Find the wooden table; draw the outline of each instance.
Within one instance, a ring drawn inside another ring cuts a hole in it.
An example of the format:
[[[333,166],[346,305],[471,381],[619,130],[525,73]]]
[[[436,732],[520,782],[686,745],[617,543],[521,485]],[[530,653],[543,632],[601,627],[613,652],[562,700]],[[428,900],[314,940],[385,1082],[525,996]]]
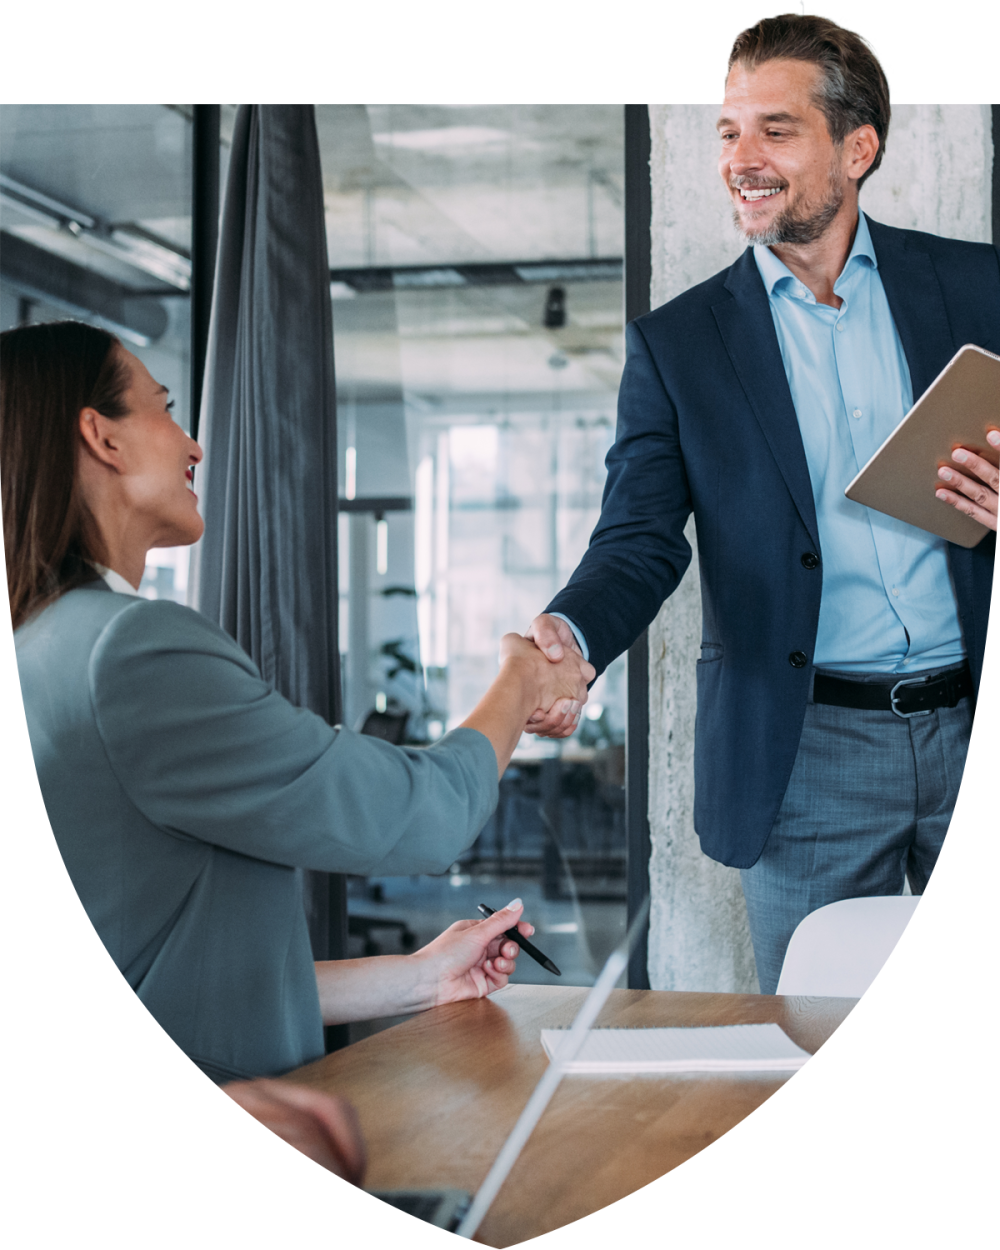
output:
[[[511,985],[487,999],[434,1009],[293,1072],[283,1079],[346,1095],[357,1108],[369,1149],[368,1189],[459,1188],[474,1194],[548,1063],[539,1039],[541,1027],[568,1027],[587,992],[585,988]],[[507,1247],[574,1221],[638,1189],[694,1155],[757,1108],[788,1078],[783,1076],[689,1074],[664,1077],[565,1077],[480,1228],[476,1239],[494,1247]],[[699,993],[615,990],[594,1026],[633,1027],[777,1022],[794,1041],[813,1054],[849,1013],[856,1000]]]

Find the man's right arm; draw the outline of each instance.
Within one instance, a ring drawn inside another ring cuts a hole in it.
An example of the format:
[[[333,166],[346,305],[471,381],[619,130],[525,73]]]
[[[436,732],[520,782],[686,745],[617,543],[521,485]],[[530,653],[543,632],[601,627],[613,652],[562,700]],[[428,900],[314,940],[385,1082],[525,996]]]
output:
[[[683,532],[691,507],[690,488],[681,450],[678,413],[652,357],[644,333],[635,322],[626,327],[627,357],[619,395],[617,437],[607,457],[608,472],[601,515],[583,559],[567,584],[526,632],[551,659],[558,661],[563,646],[581,650],[571,627],[553,613],[565,613],[588,644],[591,661],[599,674],[613,658],[627,649],[653,619],[664,599],[675,589],[690,562],[691,550]]]

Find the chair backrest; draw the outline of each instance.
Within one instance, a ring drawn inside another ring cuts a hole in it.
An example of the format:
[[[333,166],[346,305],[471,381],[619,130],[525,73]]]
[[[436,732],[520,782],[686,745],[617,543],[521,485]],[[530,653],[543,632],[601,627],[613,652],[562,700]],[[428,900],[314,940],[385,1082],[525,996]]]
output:
[[[782,995],[860,997],[870,985],[895,946],[919,901],[919,895],[847,899],[821,907],[804,918],[793,933],[785,957],[776,992]]]
[[[394,745],[403,745],[405,738],[407,725],[410,714],[408,710],[389,710],[382,712],[373,709],[367,715],[360,730],[361,734],[380,738]]]

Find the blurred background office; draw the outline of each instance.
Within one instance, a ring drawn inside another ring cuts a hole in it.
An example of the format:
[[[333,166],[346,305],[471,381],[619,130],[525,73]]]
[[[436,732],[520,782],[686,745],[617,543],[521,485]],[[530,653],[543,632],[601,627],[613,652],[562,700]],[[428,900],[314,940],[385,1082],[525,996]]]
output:
[[[523,628],[574,570],[597,520],[622,364],[624,135],[622,106],[327,106],[316,106],[325,202],[338,408],[340,645],[345,724],[404,743],[430,743],[466,716],[494,674],[500,635]],[[194,105],[9,105],[0,110],[0,319],[4,327],[71,316],[113,329],[173,393],[180,424],[195,429],[198,381],[192,379],[192,225]],[[484,902],[497,908],[519,894],[566,983],[589,984],[625,927],[625,662],[620,658],[595,685],[579,732],[564,743],[525,738],[501,785],[500,806],[476,843],[444,877],[349,881],[350,954],[407,951]],[[140,592],[150,598],[189,599],[190,550],[182,548],[151,552]],[[223,190],[236,106],[218,111],[218,166]],[[531,960],[521,959],[519,980],[549,979]]]

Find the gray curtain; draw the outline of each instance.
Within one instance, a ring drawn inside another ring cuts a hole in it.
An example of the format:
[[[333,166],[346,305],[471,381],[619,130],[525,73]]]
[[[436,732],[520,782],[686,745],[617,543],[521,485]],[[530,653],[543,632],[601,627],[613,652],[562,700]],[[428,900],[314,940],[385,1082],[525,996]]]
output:
[[[195,606],[230,633],[283,695],[336,724],[341,718],[338,638],[336,404],[331,310],[320,160],[313,105],[242,105],[237,112],[221,223],[200,422],[205,459],[197,474],[206,527],[196,570]],[[317,959],[342,957],[346,922],[342,880],[307,873],[306,905]]]

